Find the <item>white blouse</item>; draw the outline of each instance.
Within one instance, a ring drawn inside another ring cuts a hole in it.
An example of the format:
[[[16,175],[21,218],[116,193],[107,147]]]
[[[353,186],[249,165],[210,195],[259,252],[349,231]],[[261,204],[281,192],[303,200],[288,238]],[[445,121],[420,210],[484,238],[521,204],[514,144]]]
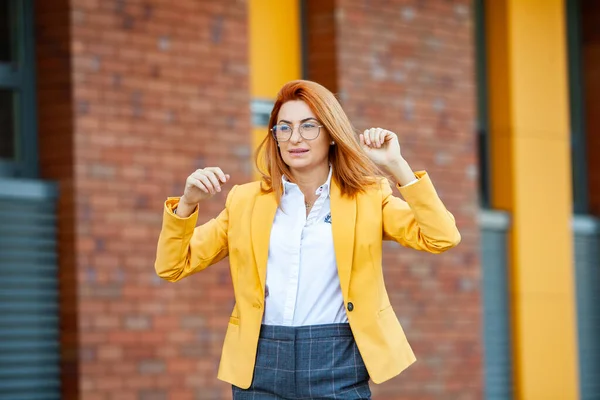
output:
[[[331,225],[330,200],[330,189],[332,170],[330,170],[327,181],[316,190],[318,197],[307,217],[304,196],[297,185],[283,179],[284,192],[281,201],[281,207],[277,209],[271,232],[267,268],[265,310],[263,323],[269,325],[298,326],[348,322],[347,318],[337,270]]]

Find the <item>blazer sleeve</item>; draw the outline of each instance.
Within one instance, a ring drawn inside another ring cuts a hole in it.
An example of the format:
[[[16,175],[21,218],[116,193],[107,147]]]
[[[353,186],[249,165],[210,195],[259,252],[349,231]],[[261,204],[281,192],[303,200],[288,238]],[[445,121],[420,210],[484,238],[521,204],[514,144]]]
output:
[[[440,253],[457,245],[462,238],[456,226],[454,217],[446,208],[438,196],[427,172],[416,172],[417,181],[409,186],[399,187],[400,192],[406,201],[394,196],[389,183],[385,178],[382,183],[383,240],[393,240],[404,246],[433,253]]]
[[[229,209],[236,187],[235,185],[228,194],[225,208],[217,217],[197,227],[198,208],[187,218],[180,218],[172,212],[179,202],[179,198],[168,198],[164,205],[162,229],[159,236],[155,266],[156,273],[162,278],[171,282],[175,282],[187,276],[200,271],[228,256],[228,235]]]

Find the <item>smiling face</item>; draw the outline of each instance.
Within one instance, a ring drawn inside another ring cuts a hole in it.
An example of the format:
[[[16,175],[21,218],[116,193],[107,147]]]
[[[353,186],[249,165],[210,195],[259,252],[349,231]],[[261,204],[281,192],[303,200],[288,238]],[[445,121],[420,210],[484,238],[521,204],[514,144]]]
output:
[[[305,172],[325,166],[327,166],[330,146],[330,136],[324,127],[318,127],[323,124],[317,120],[315,115],[307,104],[301,100],[294,100],[284,103],[280,108],[277,119],[277,135],[280,139],[278,142],[281,155],[284,162],[292,171]],[[310,141],[305,138],[313,138],[318,131],[318,136]],[[300,135],[299,129],[303,129],[304,138]],[[284,141],[289,135],[289,140]]]

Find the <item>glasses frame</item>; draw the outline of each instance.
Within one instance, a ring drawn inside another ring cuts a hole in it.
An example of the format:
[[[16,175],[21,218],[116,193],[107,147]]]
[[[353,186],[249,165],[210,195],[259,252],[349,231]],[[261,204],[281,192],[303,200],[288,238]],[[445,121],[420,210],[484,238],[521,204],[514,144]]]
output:
[[[300,135],[303,139],[308,141],[315,140],[319,137],[321,128],[325,126],[321,125],[317,125],[318,130],[317,135],[313,138],[306,138],[303,134],[302,124],[303,124],[310,121],[305,121],[300,124],[296,126],[288,124],[277,124],[270,128],[271,133],[276,141],[277,142],[286,142],[290,140],[294,133],[294,130],[297,128]],[[279,140],[274,130],[275,126],[279,126],[277,125],[286,125],[291,127],[291,132],[289,136],[286,140]],[[317,123],[320,123],[316,120],[313,120]]]

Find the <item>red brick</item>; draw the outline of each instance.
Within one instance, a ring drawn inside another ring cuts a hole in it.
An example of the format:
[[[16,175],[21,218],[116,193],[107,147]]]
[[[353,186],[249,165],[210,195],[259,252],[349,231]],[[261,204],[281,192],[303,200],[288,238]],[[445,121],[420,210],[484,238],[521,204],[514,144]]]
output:
[[[122,359],[123,355],[123,351],[120,346],[108,345],[100,345],[98,347],[97,356],[98,360],[105,361],[117,361]]]

